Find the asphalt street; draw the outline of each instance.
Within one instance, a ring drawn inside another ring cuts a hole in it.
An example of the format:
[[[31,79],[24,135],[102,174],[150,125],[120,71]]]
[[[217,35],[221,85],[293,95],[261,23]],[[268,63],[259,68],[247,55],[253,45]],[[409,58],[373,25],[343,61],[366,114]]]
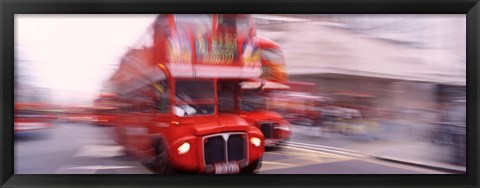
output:
[[[153,172],[123,152],[123,147],[112,141],[110,134],[113,128],[96,126],[84,123],[57,123],[55,127],[45,132],[16,137],[15,146],[15,173],[20,174],[149,174]],[[303,142],[300,136],[293,136],[289,142],[277,148],[267,148],[259,174],[437,174],[442,172],[410,166],[379,161],[357,154],[345,149],[324,146]]]

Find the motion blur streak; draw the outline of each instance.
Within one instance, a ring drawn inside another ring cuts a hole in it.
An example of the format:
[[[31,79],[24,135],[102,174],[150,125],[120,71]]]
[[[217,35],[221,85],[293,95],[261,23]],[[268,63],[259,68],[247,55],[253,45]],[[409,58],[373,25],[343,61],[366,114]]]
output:
[[[355,15],[321,14],[299,15],[279,14],[220,16],[204,15],[178,16],[164,23],[159,15],[28,15],[16,14],[15,19],[15,173],[23,174],[80,173],[137,174],[158,173],[158,168],[153,168],[148,164],[158,162],[159,148],[134,148],[132,144],[148,145],[160,144],[153,140],[120,138],[118,131],[127,131],[124,135],[134,138],[153,130],[178,128],[192,135],[168,143],[174,152],[180,145],[187,142],[190,147],[180,156],[199,155],[213,161],[210,169],[208,160],[198,162],[197,172],[228,172],[238,170],[226,158],[237,159],[253,165],[245,156],[251,154],[250,131],[254,130],[263,134],[255,137],[255,146],[265,147],[262,167],[253,171],[262,174],[326,174],[330,173],[351,174],[464,173],[466,168],[466,15]],[[154,90],[155,103],[127,93],[142,87],[150,83]],[[136,149],[146,150],[156,157],[154,162],[139,161]],[[218,156],[219,150],[207,149],[224,146],[220,144],[245,147],[237,151],[224,151],[226,156]],[[150,122],[148,130],[132,124],[136,121]],[[119,95],[145,106],[129,106]],[[161,52],[156,48],[164,40],[169,49]],[[225,119],[195,119],[203,114]],[[214,162],[224,160],[222,170]],[[215,78],[214,85],[208,85],[206,80]],[[238,128],[247,123],[256,128]],[[171,163],[181,168],[190,169],[183,164]],[[262,64],[257,64],[255,55],[259,55]],[[194,138],[205,138],[200,145]],[[172,115],[153,115],[155,111]],[[144,60],[156,66],[153,70]],[[234,132],[229,123],[238,126]],[[199,126],[193,130],[181,128]],[[206,130],[208,126],[221,128]],[[144,108],[147,103],[153,108]],[[175,83],[175,89],[170,88]]]

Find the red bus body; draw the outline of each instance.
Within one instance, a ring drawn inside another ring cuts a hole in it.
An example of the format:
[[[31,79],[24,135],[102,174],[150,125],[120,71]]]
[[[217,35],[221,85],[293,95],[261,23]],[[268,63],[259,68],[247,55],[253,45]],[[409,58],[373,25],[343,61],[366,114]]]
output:
[[[63,119],[63,121],[71,123],[87,123],[89,124],[93,122],[93,118],[91,112],[91,108],[86,106],[66,106],[65,108],[64,106],[64,111],[61,119]]]
[[[121,104],[118,98],[115,94],[109,93],[101,93],[97,99],[94,102],[93,108],[91,110],[92,115],[92,120],[94,124],[102,126],[115,126],[118,115],[118,110],[121,106]]]
[[[15,103],[15,116],[14,123],[15,121],[14,130],[15,133],[30,133],[34,132],[43,131],[54,126],[50,121],[56,120],[54,116],[43,111],[44,105],[39,104],[25,103]]]
[[[287,140],[291,135],[291,129],[290,124],[283,116],[276,112],[271,111],[266,109],[256,109],[258,110],[250,111],[242,110],[238,113],[252,124],[259,128],[262,132],[265,138],[265,146],[277,146],[282,142]]]
[[[261,91],[255,92],[254,90],[253,93],[258,93],[247,97],[245,95],[246,101],[249,98],[257,98],[265,100],[271,97],[267,94],[273,92],[280,90],[287,90],[289,87],[280,83],[287,82],[288,78],[285,69],[285,59],[280,45],[273,41],[264,37],[258,36],[255,39],[256,44],[260,50],[261,54],[262,67],[263,71],[262,77],[262,81],[254,82],[248,82],[242,87],[243,93],[256,88],[261,88]],[[262,132],[265,137],[265,146],[276,146],[280,143],[288,139],[291,135],[291,129],[290,124],[283,116],[276,112],[269,110],[265,105],[263,107],[247,110],[243,108],[239,108],[239,113],[252,124],[258,127]],[[250,87],[246,85],[250,83]]]
[[[253,40],[251,26],[254,20],[246,15],[159,15],[146,35],[146,37],[123,57],[119,68],[105,85],[108,92],[115,93],[124,105],[119,107],[115,124],[118,142],[124,145],[127,152],[156,168],[158,173],[168,173],[170,169],[201,173],[228,173],[251,172],[259,168],[264,151],[264,136],[258,128],[251,125],[237,113],[219,112],[217,85],[221,81],[230,79],[245,80],[259,78],[261,74],[261,64],[258,51]]]

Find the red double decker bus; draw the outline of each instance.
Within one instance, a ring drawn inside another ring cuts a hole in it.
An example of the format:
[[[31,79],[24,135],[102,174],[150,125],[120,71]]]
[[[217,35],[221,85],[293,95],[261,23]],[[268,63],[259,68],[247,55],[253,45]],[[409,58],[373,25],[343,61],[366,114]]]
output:
[[[16,135],[27,133],[34,133],[47,130],[55,125],[52,123],[57,117],[47,110],[49,106],[45,104],[37,103],[15,102],[14,121],[14,131]]]
[[[116,130],[118,142],[124,145],[128,153],[153,166],[158,173],[168,173],[176,170],[201,173],[248,173],[253,172],[260,167],[264,149],[264,137],[261,131],[235,112],[227,112],[220,109],[226,104],[219,98],[220,86],[224,81],[257,79],[261,76],[262,70],[258,48],[254,40],[253,19],[248,15],[208,15],[159,15],[139,43],[125,54],[118,69],[107,82],[106,89],[109,93],[114,93],[123,104],[116,116]],[[232,97],[234,106],[238,105]]]
[[[91,109],[92,122],[97,125],[104,126],[113,126],[116,124],[117,116],[119,112],[119,109],[122,108],[122,104],[123,104],[118,97],[118,96],[112,93],[101,93],[98,98],[94,101],[93,107]]]
[[[262,66],[262,76],[258,79],[245,81],[239,80],[238,84],[240,88],[238,106],[236,110],[239,114],[252,124],[261,130],[265,138],[265,146],[277,146],[282,142],[287,140],[291,135],[290,123],[280,114],[268,108],[270,99],[278,91],[289,90],[290,87],[284,84],[288,79],[285,69],[285,60],[281,46],[277,43],[264,37],[257,36],[255,38],[255,42],[260,51]]]

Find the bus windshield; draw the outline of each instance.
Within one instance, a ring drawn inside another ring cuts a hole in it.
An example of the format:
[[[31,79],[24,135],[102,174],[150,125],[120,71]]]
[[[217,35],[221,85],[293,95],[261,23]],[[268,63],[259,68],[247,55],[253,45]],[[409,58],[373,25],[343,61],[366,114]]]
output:
[[[252,111],[265,110],[266,108],[266,101],[265,96],[264,96],[257,90],[243,90],[241,96],[240,101],[241,101],[240,105],[240,109],[243,111]]]
[[[213,81],[192,80],[180,81],[176,81],[176,85],[175,89],[176,93],[176,97],[175,114],[179,116],[206,115],[215,113],[215,97],[214,92]]]

